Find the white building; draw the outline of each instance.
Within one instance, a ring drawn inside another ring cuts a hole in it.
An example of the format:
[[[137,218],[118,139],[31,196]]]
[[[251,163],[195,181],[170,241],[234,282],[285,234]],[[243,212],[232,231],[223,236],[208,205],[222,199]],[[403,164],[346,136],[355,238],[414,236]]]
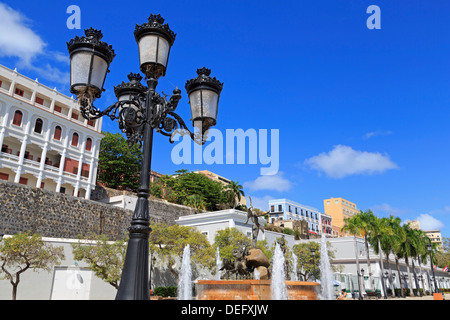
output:
[[[272,223],[278,219],[285,220],[303,220],[308,222],[309,230],[310,233],[314,233],[320,235],[325,234],[331,237],[332,231],[331,216],[327,215],[312,207],[304,205],[288,199],[274,199],[269,201],[269,222]]]
[[[39,83],[37,79],[33,81],[17,72],[0,65],[0,179],[89,199],[91,191],[95,186],[98,157],[100,142],[103,137],[101,130],[102,120],[88,121],[81,116],[79,108],[75,100]]]
[[[181,216],[175,221],[178,225],[195,227],[203,234],[207,237],[208,241],[212,244],[214,243],[214,239],[217,231],[229,228],[236,228],[251,239],[252,237],[252,228],[253,224],[251,219],[247,220],[247,213],[236,209],[228,209],[217,211],[197,214],[193,215]],[[294,246],[294,236],[265,230],[258,233],[257,240],[267,240],[268,245],[271,246],[276,240],[278,238],[284,237],[289,246]],[[258,219],[259,224],[264,227],[266,220],[260,216]]]

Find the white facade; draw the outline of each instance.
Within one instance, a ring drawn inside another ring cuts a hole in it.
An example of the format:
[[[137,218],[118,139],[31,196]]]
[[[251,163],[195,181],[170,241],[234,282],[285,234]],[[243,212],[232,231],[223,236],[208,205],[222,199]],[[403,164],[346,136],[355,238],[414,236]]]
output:
[[[101,128],[102,120],[88,121],[81,116],[78,105],[75,100],[47,87],[20,74],[0,65],[0,146],[2,147],[0,155],[0,179],[81,197],[90,198],[91,190],[95,188],[99,148],[102,137]]]
[[[229,228],[236,228],[251,239],[252,237],[252,228],[253,224],[251,219],[247,220],[247,213],[236,209],[228,209],[223,210],[179,217],[175,222],[179,225],[186,226],[196,227],[201,233],[205,235],[210,243],[213,244],[217,231]],[[267,231],[259,231],[257,240],[267,240],[268,245],[271,246],[274,241],[278,238],[284,237],[288,245],[290,246],[294,245],[294,236],[274,232],[266,230]],[[266,221],[264,218],[260,217],[257,219],[262,227],[265,225]]]
[[[321,235],[324,233],[330,237],[332,233],[331,217],[319,211],[318,209],[308,206],[286,199],[275,199],[273,200],[269,200],[269,222],[272,223],[278,219],[285,220],[303,220],[308,222],[309,231],[316,234]]]

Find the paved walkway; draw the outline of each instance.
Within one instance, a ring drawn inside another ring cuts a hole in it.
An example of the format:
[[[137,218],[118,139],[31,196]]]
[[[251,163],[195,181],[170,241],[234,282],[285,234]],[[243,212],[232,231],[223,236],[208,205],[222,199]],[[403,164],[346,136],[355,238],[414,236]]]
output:
[[[393,297],[395,298],[389,297],[388,299],[384,299],[383,297],[377,300],[390,301],[397,300],[401,301],[416,300],[434,300],[433,296],[429,295],[426,296],[420,297],[416,297],[414,296],[402,298],[400,297]],[[450,301],[450,293],[445,293],[444,296],[446,301]],[[375,300],[377,299],[373,299],[371,300]],[[367,300],[366,298],[365,300]]]

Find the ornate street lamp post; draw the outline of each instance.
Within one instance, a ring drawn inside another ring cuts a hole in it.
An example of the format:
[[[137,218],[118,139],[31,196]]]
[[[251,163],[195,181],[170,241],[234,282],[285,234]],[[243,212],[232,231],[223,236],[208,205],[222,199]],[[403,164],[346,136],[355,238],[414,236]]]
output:
[[[101,40],[103,35],[101,31],[90,28],[85,31],[85,37],[76,37],[67,44],[71,60],[71,93],[76,94],[82,116],[90,121],[107,115],[112,120],[118,120],[120,129],[126,134],[129,146],[139,143],[143,146],[143,157],[137,203],[129,230],[129,241],[119,289],[116,298],[118,300],[149,300],[149,245],[148,241],[150,232],[149,195],[153,133],[155,131],[169,137],[171,144],[174,133],[187,134],[197,143],[203,145],[206,141],[206,131],[216,124],[219,99],[223,84],[215,78],[210,77],[210,70],[205,68],[197,70],[198,77],[187,82],[186,88],[190,101],[193,125],[198,130],[190,131],[180,116],[175,113],[182,91],[176,88],[169,100],[161,96],[155,91],[160,77],[165,75],[170,51],[176,36],[161,16],[151,14],[147,23],[136,26],[134,34],[139,47],[140,69],[146,78],[147,86],[141,85],[142,75],[133,73],[128,76],[129,82],[118,85],[114,89],[118,101],[103,111],[93,106],[95,99],[100,98],[107,73],[115,55],[111,46]]]

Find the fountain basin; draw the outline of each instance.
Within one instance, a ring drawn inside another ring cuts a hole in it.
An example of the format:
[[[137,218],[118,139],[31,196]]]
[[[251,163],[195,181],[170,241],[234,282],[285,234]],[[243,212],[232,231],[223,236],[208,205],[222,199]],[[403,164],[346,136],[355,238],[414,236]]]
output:
[[[196,285],[197,293],[197,300],[272,300],[271,293],[271,280],[198,280]],[[315,282],[291,281],[286,281],[289,300],[318,300],[318,296],[320,291],[320,284]]]

